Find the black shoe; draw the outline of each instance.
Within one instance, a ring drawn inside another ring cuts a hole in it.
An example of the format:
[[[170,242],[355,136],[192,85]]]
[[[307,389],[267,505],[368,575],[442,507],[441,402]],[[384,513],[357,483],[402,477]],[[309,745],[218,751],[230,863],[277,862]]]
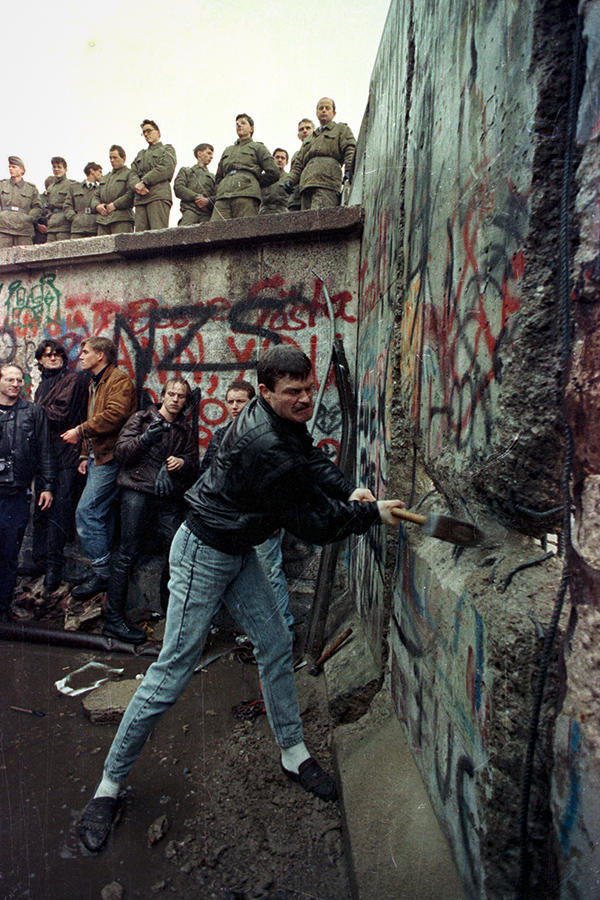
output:
[[[79,585],[74,587],[71,591],[71,596],[78,600],[87,600],[106,590],[108,580],[96,574],[92,573],[88,578]]]
[[[90,800],[82,815],[79,826],[79,835],[82,842],[88,851],[96,853],[101,849],[110,834],[117,808],[118,799],[109,797],[101,797]]]
[[[57,590],[61,583],[62,579],[62,573],[60,568],[49,567],[46,572],[43,583],[44,589],[50,592]]]
[[[111,622],[109,621],[105,623],[103,631],[104,636],[115,638],[127,643],[138,644],[145,642],[147,638],[146,633],[132,625],[124,619]]]
[[[326,773],[316,761],[311,756],[300,765],[298,774],[286,769],[280,760],[281,768],[285,775],[292,780],[299,783],[303,787],[305,791],[312,793],[320,799],[327,802],[331,802],[337,800],[337,788],[334,779]]]

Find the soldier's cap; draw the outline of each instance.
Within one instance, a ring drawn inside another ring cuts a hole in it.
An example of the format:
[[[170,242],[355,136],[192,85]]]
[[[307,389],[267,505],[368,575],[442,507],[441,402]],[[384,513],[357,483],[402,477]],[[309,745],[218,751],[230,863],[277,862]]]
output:
[[[21,167],[25,172],[25,165],[22,159],[16,155],[12,155],[8,157],[8,165],[15,165]]]

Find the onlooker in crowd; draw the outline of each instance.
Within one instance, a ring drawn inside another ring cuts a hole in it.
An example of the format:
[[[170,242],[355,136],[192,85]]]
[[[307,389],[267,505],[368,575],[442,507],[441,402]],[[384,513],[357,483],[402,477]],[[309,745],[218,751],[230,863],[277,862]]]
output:
[[[292,664],[292,640],[252,545],[262,542],[276,527],[285,527],[300,538],[319,543],[339,540],[351,533],[364,533],[375,523],[397,524],[390,508],[403,505],[397,500],[375,502],[370,490],[356,489],[321,451],[314,447],[305,423],[312,417],[314,380],[310,361],[304,353],[286,344],[267,351],[258,362],[259,394],[234,421],[209,468],[185,496],[191,510],[174,538],[170,558],[171,570],[169,608],[160,658],[149,667],[121,722],[105,762],[103,777],[82,816],[79,833],[88,850],[97,851],[108,837],[116,810],[120,784],[134,764],[151,730],[186,687],[200,657],[215,611],[223,601],[253,643],[268,719],[281,753],[281,765],[285,775],[322,800],[331,801],[337,797],[335,781],[313,760],[305,746]]]
[[[278,607],[281,611],[288,627],[293,634],[294,620],[290,607],[289,591],[283,568],[283,560],[281,546],[281,533],[277,531],[256,547],[257,554],[275,594]],[[226,402],[230,418],[229,422],[215,430],[205,454],[201,461],[199,473],[201,475],[208,469],[224,437],[232,423],[255,395],[256,391],[250,382],[243,380],[236,380],[229,385],[226,392]]]
[[[129,187],[134,190],[135,216],[135,231],[154,230],[168,228],[170,209],[172,205],[172,194],[170,182],[176,168],[176,154],[172,145],[161,143],[161,133],[155,121],[145,118],[141,125],[142,133],[149,146],[139,152],[133,162],[129,178]]]
[[[98,235],[103,235],[133,232],[134,217],[133,213],[134,193],[133,188],[129,186],[128,182],[131,170],[126,165],[126,152],[120,145],[113,144],[109,151],[109,159],[113,170],[99,180],[95,194],[92,200],[92,205],[97,214],[96,218],[98,230]]]
[[[102,167],[94,162],[89,162],[84,168],[85,179],[82,183],[72,182],[64,204],[65,214],[70,223],[70,238],[75,239],[96,236],[97,232],[97,224],[93,201],[97,190],[98,183],[102,177]]]
[[[70,444],[77,444],[84,438],[82,453],[86,454],[80,462],[79,471],[87,475],[85,487],[76,510],[76,525],[83,553],[90,561],[91,571],[84,581],[72,590],[72,595],[78,599],[88,599],[105,589],[110,569],[110,552],[114,525],[113,504],[118,492],[117,481],[119,466],[113,452],[119,432],[137,407],[135,387],[128,375],[116,368],[117,348],[109,338],[93,336],[83,341],[79,357],[80,367],[91,375],[86,421],[62,434],[62,439]]]
[[[198,164],[191,167],[181,167],[174,181],[174,193],[181,201],[180,205],[182,216],[177,226],[193,225],[209,222],[211,217],[216,189],[215,184],[215,177],[208,169],[214,155],[214,147],[207,143],[200,143],[195,147],[193,152]]]
[[[120,540],[118,548],[112,559],[106,597],[106,622],[103,634],[132,643],[140,643],[145,640],[145,633],[128,622],[125,616],[128,585],[133,564],[139,553],[144,535],[148,533],[147,523],[152,522],[152,532],[167,553],[184,514],[183,493],[196,478],[198,469],[198,441],[186,419],[191,392],[188,382],[177,377],[167,381],[162,390],[160,407],[153,405],[132,415],[119,434],[113,453],[121,465],[117,481],[120,488]],[[160,598],[163,611],[167,610],[169,567],[165,561],[160,583]]]
[[[294,185],[299,184],[302,210],[334,207],[340,204],[342,181],[342,166],[344,166],[344,179],[348,178],[355,151],[356,142],[351,130],[347,124],[333,122],[336,113],[335,102],[330,98],[325,97],[318,101],[316,112],[320,125],[312,135],[306,138],[292,167],[286,186],[287,192],[292,193]]]
[[[65,204],[70,190],[71,180],[67,176],[67,164],[65,158],[56,156],[51,159],[54,181],[47,187],[47,199],[45,205],[48,217],[47,226],[47,243],[70,238],[70,223],[65,213]]]
[[[286,150],[282,148],[276,148],[273,153],[273,157],[280,171],[279,182],[262,188],[261,195],[261,205],[259,210],[259,214],[278,214],[288,212],[288,196],[282,184],[287,181],[288,175],[285,168],[289,161],[289,156]]]
[[[44,585],[47,590],[56,590],[62,579],[64,546],[74,530],[74,520],[78,489],[79,446],[65,443],[61,438],[61,433],[80,424],[85,417],[88,391],[87,379],[84,374],[70,369],[65,348],[55,339],[45,339],[37,346],[35,356],[41,371],[41,380],[34,397],[34,402],[43,408],[48,419],[50,436],[58,464],[56,488],[52,505],[49,509],[36,507],[33,517],[32,554],[35,572],[45,571]],[[43,489],[38,485],[38,493]]]
[[[34,476],[38,476],[41,490],[37,501],[40,508],[47,509],[51,506],[56,477],[56,463],[49,434],[46,416],[44,410],[21,397],[23,382],[23,370],[18,366],[11,364],[0,364],[0,622],[11,622],[11,605],[17,574],[18,555],[29,518],[31,497],[30,488]]]
[[[298,124],[298,137],[302,144],[316,129],[313,121],[309,119],[301,119]],[[298,183],[293,187],[293,192],[289,198],[288,203],[288,211],[300,211],[301,207],[300,198],[300,189]],[[291,166],[293,166],[301,150],[297,150],[292,157]]]
[[[217,194],[211,221],[218,221],[258,215],[261,198],[261,188],[279,181],[280,171],[275,161],[264,144],[253,140],[254,120],[244,112],[236,117],[236,130],[238,138],[234,144],[226,148],[219,162],[216,175]]]
[[[8,163],[10,178],[0,181],[0,248],[6,248],[19,245],[32,245],[35,225],[42,215],[42,201],[35,185],[24,180],[25,166],[22,160],[16,156],[8,156]]]

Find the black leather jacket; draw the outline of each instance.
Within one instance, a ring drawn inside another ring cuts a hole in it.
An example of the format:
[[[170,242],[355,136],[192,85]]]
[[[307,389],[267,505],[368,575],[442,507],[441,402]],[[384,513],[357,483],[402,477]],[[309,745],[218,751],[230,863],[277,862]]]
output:
[[[148,409],[134,413],[120,431],[114,450],[114,458],[122,464],[117,480],[118,486],[154,495],[156,477],[163,463],[171,455],[184,459],[184,466],[172,474],[176,492],[181,495],[196,478],[198,470],[198,441],[194,437],[191,426],[180,415],[163,434],[161,441],[146,449],[140,445],[141,440],[151,423],[160,419],[157,405],[152,405]]]
[[[57,465],[55,453],[52,444],[46,414],[42,408],[20,397],[10,409],[3,408],[0,417],[0,426],[3,436],[0,443],[0,455],[12,457],[13,473],[12,481],[8,483],[0,483],[0,495],[14,494],[30,488],[34,475],[39,477],[39,490],[44,491],[54,491],[57,475]]]
[[[284,528],[303,540],[318,544],[339,540],[351,533],[362,534],[380,519],[376,503],[347,502],[354,487],[320,449],[315,447],[306,427],[279,417],[262,397],[255,397],[244,409],[227,430],[210,466],[185,496],[190,509],[186,522],[195,535],[205,543],[225,553],[241,554],[265,540],[278,528]]]

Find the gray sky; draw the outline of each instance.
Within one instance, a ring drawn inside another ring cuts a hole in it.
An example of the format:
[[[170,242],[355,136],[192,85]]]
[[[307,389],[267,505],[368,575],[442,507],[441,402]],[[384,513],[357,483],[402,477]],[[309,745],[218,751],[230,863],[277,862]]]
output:
[[[92,159],[108,170],[108,147],[113,143],[124,145],[129,163],[145,144],[138,127],[144,117],[157,120],[164,142],[174,144],[180,165],[193,165],[192,148],[202,140],[215,145],[214,171],[222,150],[236,139],[234,123],[236,113],[247,112],[256,120],[255,138],[270,147],[283,146],[291,154],[298,148],[297,121],[306,116],[315,120],[316,101],[325,94],[336,100],[337,120],[347,122],[357,136],[367,102],[370,78],[390,0],[346,0],[345,4],[324,0],[285,0],[267,4],[252,0],[124,0],[120,3],[85,3],[81,0],[54,0],[47,4],[26,0],[12,10],[17,18],[3,49],[5,78],[3,93],[3,126],[0,138],[0,177],[8,177],[7,156],[14,153],[24,158],[27,179],[43,190],[44,177],[51,174],[50,157],[57,154],[67,159],[69,177],[83,180],[83,165]]]

